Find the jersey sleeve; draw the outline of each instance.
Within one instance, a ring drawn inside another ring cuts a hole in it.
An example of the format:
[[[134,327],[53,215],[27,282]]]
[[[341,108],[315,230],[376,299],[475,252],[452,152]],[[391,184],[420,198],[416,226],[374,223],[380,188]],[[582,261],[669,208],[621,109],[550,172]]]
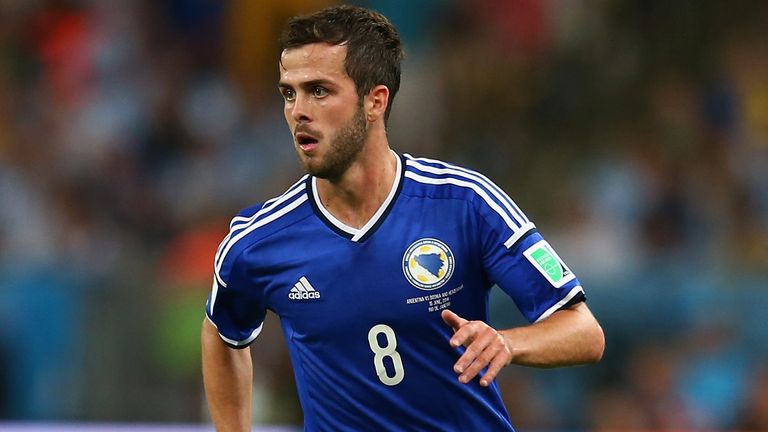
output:
[[[482,245],[483,264],[490,281],[496,284],[512,298],[518,308],[529,322],[537,322],[546,318],[559,309],[585,300],[584,292],[578,279],[517,206],[509,200],[514,211],[505,215],[481,202],[475,205],[481,216],[480,231],[483,240]],[[517,223],[509,224],[509,219]]]
[[[263,300],[263,289],[250,278],[247,261],[244,257],[247,247],[242,242],[238,242],[238,226],[235,222],[238,217],[233,220],[232,228],[229,235],[223,241],[216,255],[212,290],[206,303],[206,316],[214,325],[223,341],[233,348],[244,348],[251,344],[261,331],[266,312],[266,308]]]

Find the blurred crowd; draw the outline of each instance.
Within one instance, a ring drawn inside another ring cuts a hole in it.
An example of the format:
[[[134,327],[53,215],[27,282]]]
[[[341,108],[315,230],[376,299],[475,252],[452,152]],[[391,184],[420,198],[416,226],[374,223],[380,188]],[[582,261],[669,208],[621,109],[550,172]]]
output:
[[[729,429],[768,430],[768,46],[768,3],[758,1],[364,0],[351,2],[383,12],[399,27],[407,49],[402,88],[395,101],[388,133],[396,151],[446,160],[483,171],[503,187],[530,216],[584,284],[590,305],[605,329],[608,343],[604,360],[597,366],[557,370],[507,368],[499,381],[514,424],[525,430]],[[282,101],[277,91],[277,36],[286,18],[337,2],[326,0],[35,0],[0,2],[0,419],[206,422],[199,361],[199,330],[210,285],[213,255],[234,212],[280,193],[301,174],[282,114]],[[254,348],[256,423],[301,424],[290,364],[276,317],[270,316]],[[494,290],[492,312],[496,326],[522,323],[510,301]]]

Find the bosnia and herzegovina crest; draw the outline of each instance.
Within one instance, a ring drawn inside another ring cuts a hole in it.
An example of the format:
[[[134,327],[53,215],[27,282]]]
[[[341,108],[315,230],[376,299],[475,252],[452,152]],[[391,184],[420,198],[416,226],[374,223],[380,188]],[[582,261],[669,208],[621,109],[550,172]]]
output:
[[[407,249],[403,257],[402,264],[404,274],[407,280],[415,287],[424,290],[435,290],[444,285],[450,278],[453,273],[455,264],[453,254],[449,247],[441,241],[433,238],[422,238],[412,243]]]

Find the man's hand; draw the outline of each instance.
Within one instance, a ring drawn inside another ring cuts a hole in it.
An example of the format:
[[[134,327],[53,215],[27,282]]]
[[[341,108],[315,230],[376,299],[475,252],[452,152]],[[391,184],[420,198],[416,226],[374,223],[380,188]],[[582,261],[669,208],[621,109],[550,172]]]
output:
[[[465,346],[466,350],[454,365],[454,371],[459,374],[459,382],[468,383],[484,368],[489,367],[479,381],[482,386],[489,386],[503,367],[509,364],[512,358],[512,354],[502,334],[482,321],[469,321],[447,309],[442,311],[441,316],[445,323],[451,326],[455,333],[450,340],[451,347]]]

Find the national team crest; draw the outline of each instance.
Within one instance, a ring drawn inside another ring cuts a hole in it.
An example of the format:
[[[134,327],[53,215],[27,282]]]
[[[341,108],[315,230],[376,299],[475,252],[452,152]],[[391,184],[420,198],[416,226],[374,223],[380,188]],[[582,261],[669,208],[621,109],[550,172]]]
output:
[[[454,257],[452,252],[448,246],[439,240],[432,238],[424,238],[416,241],[409,246],[403,257],[402,265],[404,274],[408,281],[417,288],[424,290],[434,290],[444,285],[450,278],[454,270]]]

